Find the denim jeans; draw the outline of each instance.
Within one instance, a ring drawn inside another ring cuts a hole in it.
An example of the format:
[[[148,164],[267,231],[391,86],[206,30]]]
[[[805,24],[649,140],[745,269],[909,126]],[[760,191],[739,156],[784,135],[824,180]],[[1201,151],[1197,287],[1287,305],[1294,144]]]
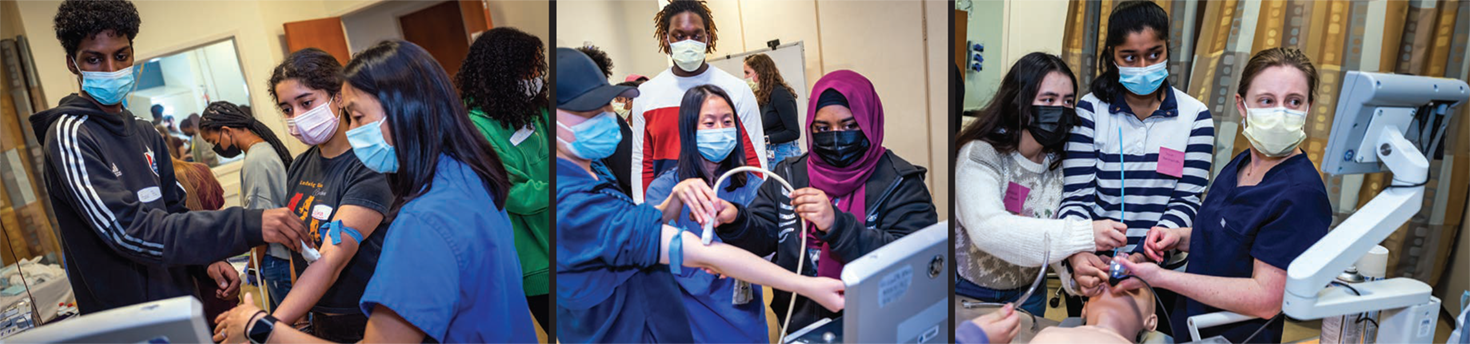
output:
[[[797,143],[799,141],[791,141],[784,143],[767,145],[767,152],[766,156],[768,161],[768,167],[774,169],[777,163],[790,157],[800,156],[801,150]]]
[[[261,273],[268,291],[270,297],[271,309],[276,309],[292,287],[291,279],[290,264],[290,260],[282,259],[268,255],[264,255],[261,257]]]
[[[961,278],[956,278],[954,294],[974,298],[986,302],[1014,302],[1031,286],[1009,290],[998,290],[987,288]],[[1032,314],[1040,317],[1045,315],[1045,299],[1047,293],[1043,285],[1026,300],[1020,303],[1019,307]]]

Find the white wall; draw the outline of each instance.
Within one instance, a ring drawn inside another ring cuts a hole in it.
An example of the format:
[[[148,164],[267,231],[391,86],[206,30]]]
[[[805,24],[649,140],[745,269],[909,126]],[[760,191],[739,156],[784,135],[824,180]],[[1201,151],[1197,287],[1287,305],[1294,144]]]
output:
[[[828,72],[849,68],[868,77],[875,85],[885,108],[886,135],[884,145],[906,159],[931,170],[926,178],[942,218],[947,218],[948,208],[947,66],[949,3],[941,1],[743,0],[711,0],[709,4],[719,31],[716,50],[707,56],[714,57],[765,48],[765,42],[776,38],[784,42],[803,41],[806,46],[807,89]],[[667,57],[659,52],[652,21],[663,1],[643,0],[639,1],[580,1],[557,3],[557,46],[578,47],[589,40],[607,52],[614,63],[614,81],[620,81],[630,73],[652,76],[670,67]]]
[[[582,1],[558,3],[556,11],[557,25],[555,47],[579,47],[590,41],[608,54],[614,63],[612,81],[621,82],[627,75],[635,74],[654,76],[670,65],[667,56],[658,52],[658,46],[653,38],[653,28],[652,19],[658,10],[658,3],[651,0],[638,1]]]
[[[402,39],[402,35],[398,20],[398,16],[432,6],[439,2],[421,1],[414,2],[406,1],[383,1],[341,17],[346,31],[349,50],[354,54],[363,50],[382,40]]]
[[[234,46],[228,42],[222,42],[208,46],[198,53],[202,71],[208,71],[211,84],[212,100],[217,101],[221,100],[236,103],[249,101],[249,94],[257,91],[249,89],[244,77]],[[270,109],[275,107],[266,104],[252,104],[252,109]]]
[[[496,27],[513,27],[539,37],[548,48],[548,60],[551,56],[550,52],[553,48],[550,21],[551,12],[549,3],[540,1],[508,0],[498,0],[494,1],[486,1],[485,5],[490,12],[492,24]]]
[[[1007,1],[1004,28],[1005,40],[1002,53],[1003,58],[997,66],[1004,66],[1006,71],[1017,60],[1023,56],[1032,52],[1044,52],[1060,56],[1062,52],[1069,4],[1066,0],[1030,0],[1028,1]]]

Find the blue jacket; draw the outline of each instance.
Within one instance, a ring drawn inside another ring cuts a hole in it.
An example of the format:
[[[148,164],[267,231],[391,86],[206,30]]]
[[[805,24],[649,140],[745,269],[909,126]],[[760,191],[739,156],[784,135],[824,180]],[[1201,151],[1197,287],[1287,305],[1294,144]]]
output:
[[[752,284],[752,300],[740,305],[733,305],[735,288],[738,281],[732,278],[723,279],[699,269],[683,269],[675,278],[682,290],[683,304],[687,308],[691,327],[696,329],[694,336],[696,342],[705,343],[721,342],[740,343],[764,342],[769,340],[761,286]],[[743,206],[755,198],[763,180],[754,174],[748,172],[746,184],[732,191],[726,191],[733,180],[728,180],[715,191],[721,199]],[[664,173],[650,183],[645,193],[645,204],[659,204],[669,197],[673,187],[678,184],[678,167]],[[697,236],[702,233],[701,225],[690,219],[690,212],[687,205],[673,224]],[[716,234],[713,242],[723,242]]]
[[[586,169],[559,157],[556,162],[556,258],[556,291],[558,340],[568,343],[613,342],[617,343],[694,342],[685,308],[679,303],[666,302],[666,298],[679,293],[677,284],[667,265],[659,263],[662,212],[653,207],[636,204],[610,181],[596,179]]]

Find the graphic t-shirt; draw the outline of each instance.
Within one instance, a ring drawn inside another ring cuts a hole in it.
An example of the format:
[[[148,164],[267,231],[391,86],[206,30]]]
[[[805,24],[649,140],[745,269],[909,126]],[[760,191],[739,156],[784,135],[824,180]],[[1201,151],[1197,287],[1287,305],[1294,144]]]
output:
[[[319,227],[332,221],[338,209],[347,205],[358,206],[383,213],[384,218],[373,232],[360,243],[357,251],[334,283],[314,306],[313,311],[339,314],[360,312],[358,303],[375,270],[392,217],[389,211],[393,198],[386,176],[366,168],[350,149],[333,158],[323,158],[318,147],[314,146],[294,160],[288,174],[287,185],[289,197],[286,204],[306,225],[311,238],[320,248],[324,234]],[[299,253],[292,253],[297,277],[304,272],[308,264]]]

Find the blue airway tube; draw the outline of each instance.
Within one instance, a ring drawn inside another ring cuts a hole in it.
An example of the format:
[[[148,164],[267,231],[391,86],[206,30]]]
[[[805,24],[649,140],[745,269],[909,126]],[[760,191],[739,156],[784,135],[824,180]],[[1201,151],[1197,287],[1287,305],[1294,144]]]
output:
[[[1119,143],[1120,185],[1120,212],[1119,221],[1122,222],[1126,213],[1126,177],[1126,167],[1124,164],[1124,158],[1121,125],[1118,128],[1118,134],[1117,139]],[[1109,285],[1115,285],[1127,276],[1127,272],[1124,268],[1117,260],[1126,258],[1123,251],[1123,246],[1119,246],[1114,249],[1113,259],[1110,265],[1110,274]],[[1124,244],[1126,247],[1126,238]],[[1126,221],[1124,223],[1126,229]]]
[[[1119,147],[1120,179],[1120,222],[1123,222],[1123,218],[1126,213],[1126,167],[1124,164],[1124,156],[1121,126],[1119,126],[1117,139],[1119,143]],[[1121,256],[1123,246],[1119,247],[1115,248],[1114,259],[1116,259]],[[1126,222],[1124,222],[1125,226],[1126,228]]]

